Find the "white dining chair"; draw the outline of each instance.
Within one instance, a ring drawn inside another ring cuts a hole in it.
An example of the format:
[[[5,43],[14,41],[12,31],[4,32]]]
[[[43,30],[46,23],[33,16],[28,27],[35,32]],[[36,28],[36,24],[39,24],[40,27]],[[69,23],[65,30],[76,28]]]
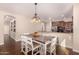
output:
[[[25,55],[24,51],[26,39],[27,38],[23,35],[21,35],[21,53],[22,51]]]
[[[26,54],[30,51],[32,51],[32,55],[35,55],[39,53],[40,52],[39,48],[40,50],[40,44],[39,44],[35,42],[33,42],[32,38],[25,36],[26,37],[22,36],[21,35],[22,40],[21,44],[22,42],[21,49],[21,53],[22,51],[25,55]],[[39,51],[35,51],[36,50],[37,49]],[[37,52],[35,54],[34,51]],[[25,51],[24,49],[25,47]]]
[[[47,50],[50,54],[51,56],[53,52],[54,55],[56,55],[56,49],[57,41],[57,37],[56,37],[51,40],[51,44],[47,46]]]

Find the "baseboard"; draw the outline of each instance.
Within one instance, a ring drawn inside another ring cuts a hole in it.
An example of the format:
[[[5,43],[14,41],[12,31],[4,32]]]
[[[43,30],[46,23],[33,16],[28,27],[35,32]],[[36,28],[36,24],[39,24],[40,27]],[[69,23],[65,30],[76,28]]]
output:
[[[79,50],[73,49],[73,51],[79,53]]]

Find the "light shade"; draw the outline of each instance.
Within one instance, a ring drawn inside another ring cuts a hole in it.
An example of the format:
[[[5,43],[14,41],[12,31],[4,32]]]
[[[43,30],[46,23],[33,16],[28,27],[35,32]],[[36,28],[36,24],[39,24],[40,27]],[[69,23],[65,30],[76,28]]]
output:
[[[35,23],[40,23],[40,20],[39,15],[38,17],[36,13],[35,15],[32,19],[32,23],[37,24]]]

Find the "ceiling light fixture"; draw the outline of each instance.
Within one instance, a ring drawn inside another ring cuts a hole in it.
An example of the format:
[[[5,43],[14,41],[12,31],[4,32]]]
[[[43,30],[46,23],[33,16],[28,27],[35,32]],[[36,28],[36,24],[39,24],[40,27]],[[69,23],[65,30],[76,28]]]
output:
[[[40,23],[40,18],[37,13],[37,9],[36,11],[37,7],[37,3],[34,3],[35,7],[35,13],[33,18],[32,19],[32,23],[36,24],[39,23]]]

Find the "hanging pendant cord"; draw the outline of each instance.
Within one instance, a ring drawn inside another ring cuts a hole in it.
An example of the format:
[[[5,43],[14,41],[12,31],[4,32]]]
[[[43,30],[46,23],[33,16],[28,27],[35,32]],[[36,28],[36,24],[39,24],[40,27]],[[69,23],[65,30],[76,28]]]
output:
[[[37,3],[35,3],[35,16],[37,16],[36,10],[37,6]]]

